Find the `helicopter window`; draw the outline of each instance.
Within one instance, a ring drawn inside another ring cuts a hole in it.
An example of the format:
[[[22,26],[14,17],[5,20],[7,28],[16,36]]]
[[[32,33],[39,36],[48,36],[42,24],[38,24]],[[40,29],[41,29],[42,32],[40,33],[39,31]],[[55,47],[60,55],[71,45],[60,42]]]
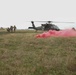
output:
[[[54,25],[53,27],[56,29],[60,29],[58,27]]]

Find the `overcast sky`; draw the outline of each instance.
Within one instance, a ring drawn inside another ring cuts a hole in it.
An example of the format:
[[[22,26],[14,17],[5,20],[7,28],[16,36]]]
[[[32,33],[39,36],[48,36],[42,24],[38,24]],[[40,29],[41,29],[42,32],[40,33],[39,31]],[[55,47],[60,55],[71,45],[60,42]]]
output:
[[[76,22],[76,7],[75,9],[76,5],[76,0],[0,0],[0,27],[9,27],[11,25],[16,25],[17,27],[17,28],[21,29],[19,28],[23,29],[27,28],[32,25],[30,24],[32,23],[26,22],[28,21],[32,21],[30,20],[36,21],[40,21],[44,20],[47,21],[45,20],[49,21],[47,20],[58,21],[64,21],[62,22],[67,21],[72,22]],[[74,27],[76,27],[76,24],[67,24],[63,23],[65,24],[58,24],[60,23],[56,24],[61,28],[69,28],[73,26]]]

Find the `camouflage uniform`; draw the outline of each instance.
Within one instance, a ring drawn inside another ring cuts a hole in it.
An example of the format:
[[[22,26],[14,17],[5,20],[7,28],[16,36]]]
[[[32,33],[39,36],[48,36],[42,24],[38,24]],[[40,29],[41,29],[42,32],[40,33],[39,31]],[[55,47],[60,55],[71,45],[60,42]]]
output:
[[[16,26],[14,24],[14,28],[13,26],[14,29],[14,33],[16,30]]]
[[[75,30],[74,26],[72,29]]]
[[[13,32],[13,26],[10,26],[10,31]]]
[[[8,26],[7,31],[10,32],[10,28]]]

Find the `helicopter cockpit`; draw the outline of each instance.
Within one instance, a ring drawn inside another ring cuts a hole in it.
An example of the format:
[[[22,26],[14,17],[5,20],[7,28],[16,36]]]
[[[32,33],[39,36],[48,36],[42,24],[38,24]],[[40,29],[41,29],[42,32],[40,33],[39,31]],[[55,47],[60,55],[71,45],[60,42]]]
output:
[[[44,29],[42,30],[48,30],[46,31],[50,30],[54,30],[59,31],[60,30],[56,25],[52,24],[46,24],[48,23],[44,24],[41,24]]]

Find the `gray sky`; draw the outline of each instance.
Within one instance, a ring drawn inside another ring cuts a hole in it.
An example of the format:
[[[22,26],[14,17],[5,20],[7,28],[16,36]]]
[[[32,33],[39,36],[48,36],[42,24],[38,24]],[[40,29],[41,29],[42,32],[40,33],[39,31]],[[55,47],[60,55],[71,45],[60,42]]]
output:
[[[0,27],[9,27],[11,25],[16,25],[17,27],[17,28],[21,29],[19,28],[23,29],[27,28],[32,25],[30,24],[32,23],[26,22],[29,21],[33,20],[37,21],[46,20],[44,21],[48,20],[46,21],[50,20],[55,21],[67,21],[76,22],[76,7],[75,9],[76,5],[76,0],[0,0]],[[76,24],[56,24],[61,28],[65,28],[76,27]],[[37,23],[36,24],[37,26]]]

